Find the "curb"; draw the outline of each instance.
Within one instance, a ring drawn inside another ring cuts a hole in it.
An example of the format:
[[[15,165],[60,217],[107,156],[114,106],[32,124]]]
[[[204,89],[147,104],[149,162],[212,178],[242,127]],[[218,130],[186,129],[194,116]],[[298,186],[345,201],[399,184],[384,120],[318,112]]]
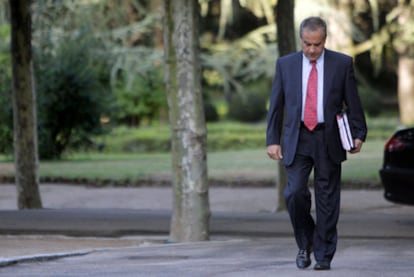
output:
[[[78,256],[83,256],[97,251],[99,250],[88,250],[86,251],[82,251],[68,252],[49,254],[40,254],[29,256],[19,256],[11,258],[4,259],[0,259],[0,268],[14,265],[22,263],[38,262],[42,262],[54,260],[64,258]]]

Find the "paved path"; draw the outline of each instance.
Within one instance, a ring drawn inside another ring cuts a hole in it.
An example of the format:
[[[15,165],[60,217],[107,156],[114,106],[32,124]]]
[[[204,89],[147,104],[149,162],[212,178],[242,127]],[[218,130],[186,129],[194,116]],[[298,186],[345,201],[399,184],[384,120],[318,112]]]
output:
[[[316,272],[311,269],[303,270],[298,270],[295,265],[294,258],[296,252],[292,247],[294,242],[288,238],[267,238],[265,239],[228,239],[224,241],[215,241],[195,243],[160,245],[150,245],[138,247],[103,249],[93,251],[87,254],[52,260],[18,264],[0,269],[0,276],[43,276],[124,276],[202,276],[256,276],[317,276],[354,277],[377,277],[386,276],[411,277],[414,269],[414,254],[412,241],[404,240],[399,244],[392,240],[388,241],[380,240],[358,240],[342,239],[330,272]]]
[[[91,188],[79,186],[52,184],[41,186],[41,194],[45,209],[17,211],[16,206],[16,195],[14,185],[1,185],[0,206],[0,267],[0,276],[297,276],[316,276],[316,272],[310,270],[300,271],[295,268],[294,259],[297,250],[292,237],[290,224],[286,212],[274,212],[277,202],[276,189],[264,188],[210,188],[211,216],[211,242],[180,244],[167,244],[172,190],[165,188]],[[412,276],[414,256],[414,207],[397,205],[384,201],[381,191],[343,190],[339,230],[340,240],[337,254],[332,265],[336,276]]]

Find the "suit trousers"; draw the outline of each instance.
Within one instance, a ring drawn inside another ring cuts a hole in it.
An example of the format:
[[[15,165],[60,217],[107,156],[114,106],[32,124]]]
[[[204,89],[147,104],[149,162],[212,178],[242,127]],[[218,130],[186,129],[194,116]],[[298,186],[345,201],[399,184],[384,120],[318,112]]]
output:
[[[341,164],[333,163],[329,157],[325,140],[324,131],[323,127],[313,131],[309,131],[306,127],[302,126],[300,131],[299,140],[294,160],[291,165],[286,167],[288,178],[288,183],[284,193],[285,198],[296,241],[299,249],[313,250],[316,261],[325,261],[330,262],[335,254],[337,242],[337,225],[339,216],[340,204]],[[308,184],[312,169],[313,169],[316,218],[314,219],[311,213],[311,195]]]

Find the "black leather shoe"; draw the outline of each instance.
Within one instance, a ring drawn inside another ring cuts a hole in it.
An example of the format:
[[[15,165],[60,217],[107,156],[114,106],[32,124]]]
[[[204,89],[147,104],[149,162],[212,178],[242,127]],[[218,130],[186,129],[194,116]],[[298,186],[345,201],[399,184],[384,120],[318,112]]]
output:
[[[324,261],[319,261],[321,262],[317,262],[314,267],[314,270],[330,270],[331,268],[330,266],[330,262]]]
[[[311,262],[310,255],[310,251],[306,250],[299,250],[299,251],[296,258],[296,264],[299,269],[304,269],[310,266]]]

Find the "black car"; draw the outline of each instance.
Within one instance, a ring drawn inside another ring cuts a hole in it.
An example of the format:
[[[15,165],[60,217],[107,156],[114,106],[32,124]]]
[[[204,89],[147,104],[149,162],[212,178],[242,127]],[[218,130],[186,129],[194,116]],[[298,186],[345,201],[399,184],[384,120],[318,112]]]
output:
[[[380,175],[382,183],[384,187],[384,197],[389,201],[397,203],[414,205],[414,128],[408,128],[396,132],[385,144],[383,166],[380,170]]]

